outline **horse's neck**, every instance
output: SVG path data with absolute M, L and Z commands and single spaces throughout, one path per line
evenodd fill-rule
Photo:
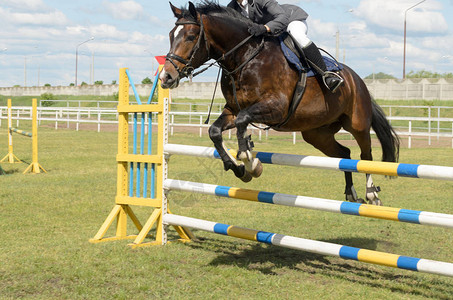
M 227 53 L 246 38 L 249 36 L 247 29 L 244 25 L 240 24 L 234 24 L 235 20 L 224 18 L 212 17 L 208 19 L 212 26 L 209 26 L 209 30 L 207 32 L 209 44 L 212 49 L 211 58 L 215 59 L 219 59 L 226 53 Z M 227 57 L 225 57 L 225 63 L 230 64 L 234 64 L 233 61 L 237 61 L 239 54 L 244 52 L 246 47 L 241 47 L 241 49 L 238 49 Z

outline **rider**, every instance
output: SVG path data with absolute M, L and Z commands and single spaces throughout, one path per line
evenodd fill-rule
M 328 71 L 324 61 L 317 47 L 307 36 L 308 29 L 306 20 L 309 16 L 303 9 L 295 5 L 285 4 L 280 5 L 276 0 L 232 0 L 227 6 L 234 9 L 254 22 L 249 28 L 249 33 L 256 36 L 260 36 L 266 33 L 270 33 L 274 35 L 278 35 L 282 33 L 286 30 L 291 35 L 298 45 L 299 49 L 303 50 L 306 57 L 322 77 L 325 84 L 333 94 L 345 81 L 338 75 Z

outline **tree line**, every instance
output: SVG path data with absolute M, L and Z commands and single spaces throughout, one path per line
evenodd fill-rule
M 424 70 L 421 70 L 421 71 L 414 72 L 416 71 L 410 71 L 407 75 L 406 73 L 406 78 L 412 79 L 419 78 L 442 78 L 446 79 L 453 78 L 453 73 L 442 73 L 432 72 Z M 397 79 L 395 76 L 381 72 L 377 73 L 373 73 L 365 77 L 364 79 Z

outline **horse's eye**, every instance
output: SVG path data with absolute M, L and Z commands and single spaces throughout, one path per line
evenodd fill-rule
M 192 35 L 191 35 L 187 37 L 186 40 L 187 42 L 191 42 L 195 40 L 196 38 L 196 36 Z

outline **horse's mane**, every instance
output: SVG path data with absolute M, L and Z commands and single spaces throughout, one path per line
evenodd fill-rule
M 240 22 L 248 24 L 252 23 L 252 21 L 245 17 L 234 9 L 220 5 L 217 0 L 201 0 L 196 5 L 196 9 L 200 14 L 209 15 L 218 15 L 225 16 L 230 18 L 234 21 Z M 182 13 L 184 18 L 186 19 L 195 21 L 186 7 L 181 7 Z

